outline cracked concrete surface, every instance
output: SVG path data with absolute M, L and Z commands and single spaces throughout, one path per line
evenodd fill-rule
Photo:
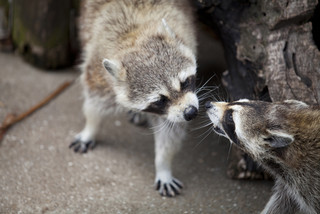
M 183 193 L 175 198 L 160 197 L 153 187 L 154 175 L 154 151 L 152 134 L 150 130 L 134 126 L 127 121 L 126 115 L 108 118 L 104 123 L 98 138 L 99 142 L 95 149 L 83 155 L 75 153 L 67 147 L 77 132 L 81 130 L 85 122 L 81 110 L 82 106 L 81 87 L 77 81 L 62 94 L 47 105 L 10 129 L 0 145 L 0 213 L 185 213 L 259 213 L 269 198 L 272 181 L 241 181 L 229 179 L 226 175 L 229 143 L 225 140 L 212 133 L 204 139 L 204 134 L 208 128 L 191 131 L 207 120 L 204 115 L 191 122 L 190 135 L 184 143 L 183 149 L 175 159 L 174 166 L 174 175 L 184 183 Z M 17 55 L 0 53 L 0 122 L 10 112 L 21 113 L 38 102 L 64 81 L 77 79 L 80 74 L 72 69 L 55 72 L 48 72 L 37 69 L 24 62 Z M 209 68 L 202 65 L 199 59 L 200 69 L 204 70 Z

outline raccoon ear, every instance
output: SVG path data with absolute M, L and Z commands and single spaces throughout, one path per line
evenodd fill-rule
M 295 106 L 297 109 L 301 109 L 309 107 L 309 105 L 301 101 L 293 100 L 285 100 L 284 103 L 290 104 Z
M 107 59 L 104 59 L 102 63 L 104 67 L 112 76 L 116 77 L 117 71 L 119 70 L 118 67 L 115 62 L 112 61 Z
M 294 140 L 293 136 L 284 132 L 280 131 L 268 130 L 268 131 L 271 135 L 270 137 L 263 139 L 266 141 L 267 141 L 272 148 L 282 148 L 287 146 L 293 142 Z
M 120 81 L 125 81 L 126 77 L 126 75 L 125 71 L 120 69 L 117 62 L 112 60 L 106 59 L 104 59 L 102 63 L 104 67 L 115 80 Z
M 165 19 L 163 17 L 162 20 L 162 26 L 169 35 L 170 37 L 174 38 L 175 36 L 175 34 L 174 33 L 168 25 Z

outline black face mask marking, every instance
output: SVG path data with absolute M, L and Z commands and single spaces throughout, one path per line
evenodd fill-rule
M 240 144 L 235 132 L 235 124 L 233 120 L 233 116 L 232 115 L 233 111 L 234 110 L 230 109 L 225 112 L 223 121 L 222 125 L 225 132 L 228 136 L 235 144 L 240 145 Z
M 166 97 L 167 96 L 161 95 L 159 100 L 152 103 L 145 109 L 142 111 L 147 112 L 158 114 L 165 114 L 166 111 L 168 107 L 168 103 L 171 101 Z
M 259 114 L 263 114 L 265 112 L 266 104 L 268 102 L 259 102 L 257 101 L 256 103 L 244 102 L 239 102 L 229 103 L 228 106 L 232 106 L 237 105 L 241 106 L 250 107 L 254 109 L 255 109 L 255 111 Z
M 195 75 L 191 75 L 193 76 L 189 76 L 185 81 L 180 83 L 181 91 L 194 91 L 195 89 L 195 84 L 196 80 Z
M 223 130 L 218 127 L 213 127 L 213 130 L 218 134 L 224 136 L 226 135 Z

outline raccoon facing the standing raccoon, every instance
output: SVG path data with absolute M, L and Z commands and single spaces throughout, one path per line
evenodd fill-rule
M 150 124 L 154 127 L 155 149 L 156 187 L 161 195 L 172 196 L 180 193 L 182 186 L 181 182 L 173 177 L 171 170 L 172 159 L 180 147 L 181 142 L 185 135 L 185 122 L 194 119 L 198 112 L 198 99 L 195 93 L 196 56 L 196 40 L 191 6 L 187 0 L 88 0 L 83 2 L 82 13 L 80 21 L 80 37 L 83 48 L 83 58 L 81 82 L 84 89 L 84 101 L 83 110 L 86 120 L 85 128 L 76 136 L 76 140 L 70 145 L 77 152 L 85 152 L 94 145 L 96 135 L 103 118 L 108 115 L 116 113 L 118 109 L 139 111 L 149 113 Z
M 232 103 L 220 102 L 206 102 L 207 113 L 213 125 L 213 129 L 216 133 L 229 139 L 231 143 L 235 144 L 257 161 L 268 171 L 275 177 L 275 183 L 274 192 L 266 206 L 262 212 L 264 214 L 288 214 L 295 213 L 299 211 L 310 214 L 320 213 L 320 107 L 312 107 L 300 101 L 288 100 L 281 103 L 270 103 L 259 101 L 240 100 Z

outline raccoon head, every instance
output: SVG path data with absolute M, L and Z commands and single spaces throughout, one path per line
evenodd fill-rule
M 282 103 L 271 103 L 259 101 L 251 101 L 244 99 L 231 103 L 221 102 L 206 102 L 207 113 L 213 125 L 213 129 L 216 133 L 229 139 L 231 143 L 234 143 L 246 152 L 252 155 L 256 159 L 266 158 L 267 155 L 279 154 L 283 149 L 287 147 L 294 141 L 294 137 L 290 130 L 288 122 L 289 111 L 302 109 L 308 107 L 305 103 L 297 101 L 289 100 Z
M 117 102 L 126 108 L 148 112 L 160 115 L 173 122 L 189 121 L 196 117 L 199 108 L 198 99 L 195 93 L 196 65 L 195 57 L 191 50 L 178 40 L 168 36 L 157 34 L 140 43 L 139 46 L 127 51 L 123 56 L 116 60 L 104 60 L 103 64 L 105 68 L 111 75 L 114 83 Z

